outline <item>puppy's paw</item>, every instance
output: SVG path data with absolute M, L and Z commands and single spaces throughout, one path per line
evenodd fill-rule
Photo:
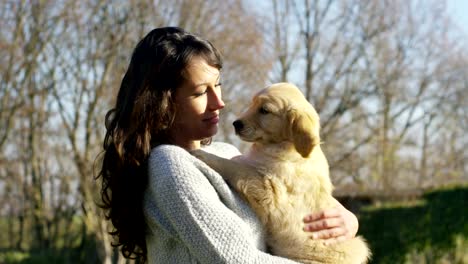
M 196 149 L 198 150 L 194 150 L 190 151 L 191 154 L 206 164 L 213 169 L 217 171 L 222 170 L 222 167 L 226 165 L 226 163 L 229 163 L 230 161 L 215 155 L 207 152 L 200 149 Z
M 212 154 L 209 153 L 200 149 L 195 149 L 197 150 L 193 150 L 189 151 L 189 153 L 202 161 L 206 162 L 206 163 L 210 161 L 211 159 Z

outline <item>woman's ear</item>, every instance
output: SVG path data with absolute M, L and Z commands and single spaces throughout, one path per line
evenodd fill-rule
M 291 127 L 291 138 L 298 153 L 305 158 L 309 156 L 312 151 L 314 147 L 320 143 L 319 131 L 320 127 L 318 115 L 304 111 L 292 110 L 289 115 Z

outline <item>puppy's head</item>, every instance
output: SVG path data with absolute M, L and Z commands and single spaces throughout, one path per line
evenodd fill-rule
M 242 140 L 250 142 L 258 142 L 264 144 L 275 143 L 279 143 L 287 141 L 293 143 L 296 149 L 303 157 L 307 157 L 315 146 L 320 143 L 319 130 L 320 128 L 319 117 L 317 113 L 297 87 L 288 83 L 277 83 L 268 87 L 256 94 L 247 110 L 233 124 L 237 133 Z

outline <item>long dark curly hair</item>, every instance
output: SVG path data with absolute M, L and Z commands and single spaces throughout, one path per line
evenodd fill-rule
M 177 111 L 173 98 L 174 93 L 184 80 L 183 72 L 194 57 L 201 57 L 211 66 L 222 69 L 222 62 L 220 54 L 210 42 L 176 27 L 154 28 L 137 45 L 133 52 L 128 69 L 122 81 L 115 105 L 106 115 L 105 119 L 106 133 L 103 145 L 104 150 L 100 155 L 102 166 L 96 178 L 101 180 L 101 206 L 105 212 L 105 217 L 112 222 L 113 229 L 110 233 L 114 239 L 113 246 L 121 247 L 121 251 L 126 258 L 135 258 L 142 262 L 146 262 L 147 249 L 145 240 L 146 228 L 142 205 L 143 197 L 148 181 L 147 162 L 151 149 L 160 144 L 172 142 L 167 131 L 171 127 Z

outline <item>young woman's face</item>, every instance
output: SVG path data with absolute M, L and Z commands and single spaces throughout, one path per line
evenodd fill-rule
M 224 107 L 224 103 L 221 98 L 220 73 L 218 69 L 207 64 L 205 60 L 200 58 L 194 58 L 191 63 L 184 72 L 185 82 L 176 90 L 175 97 L 175 102 L 177 105 L 177 111 L 174 124 L 170 132 L 175 144 L 188 149 L 198 148 L 200 140 L 213 136 L 218 132 L 219 110 Z

